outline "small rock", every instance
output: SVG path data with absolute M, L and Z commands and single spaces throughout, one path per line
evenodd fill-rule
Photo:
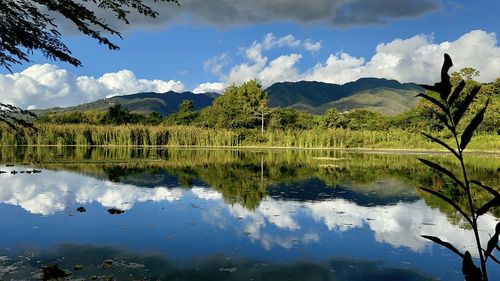
M 65 278 L 73 274 L 69 271 L 64 269 L 59 268 L 58 264 L 49 264 L 42 267 L 43 279 L 44 280 L 51 280 L 56 279 Z
M 77 265 L 75 265 L 74 268 L 75 271 L 78 271 L 83 269 L 83 266 L 79 264 Z
M 86 212 L 86 209 L 83 207 L 81 206 L 76 209 L 78 212 Z
M 125 212 L 125 211 L 114 208 L 109 209 L 107 210 L 109 214 L 113 215 L 117 214 L 121 214 Z
M 112 266 L 113 262 L 111 259 L 108 259 L 104 261 L 102 265 L 103 268 L 107 268 Z

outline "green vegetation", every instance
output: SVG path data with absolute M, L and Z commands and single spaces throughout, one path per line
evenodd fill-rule
M 254 79 L 241 85 L 228 87 L 223 95 L 214 100 L 213 104 L 197 111 L 192 100 L 185 100 L 179 103 L 177 112 L 164 117 L 154 112 L 147 115 L 131 112 L 117 104 L 104 111 L 69 111 L 45 114 L 35 124 L 36 131 L 29 128 L 10 128 L 6 126 L 0 126 L 0 145 L 130 145 L 207 146 L 252 146 L 275 147 L 328 148 L 381 148 L 404 149 L 440 149 L 438 145 L 422 137 L 418 132 L 430 130 L 449 143 L 453 142 L 453 136 L 445 131 L 435 112 L 435 105 L 424 99 L 420 100 L 414 108 L 404 113 L 394 116 L 388 116 L 372 111 L 357 109 L 346 112 L 340 112 L 334 108 L 330 108 L 322 115 L 316 115 L 291 108 L 268 107 L 269 97 Z M 484 121 L 478 128 L 474 140 L 469 147 L 476 150 L 499 151 L 500 144 L 500 78 L 493 83 L 483 85 L 477 96 L 479 105 L 489 97 L 491 106 L 485 113 Z M 464 115 L 464 120 L 470 121 L 480 108 L 473 107 Z M 470 89 L 479 84 L 470 78 L 464 85 L 465 90 Z M 462 74 L 456 72 L 454 81 L 461 75 L 473 77 L 465 68 Z

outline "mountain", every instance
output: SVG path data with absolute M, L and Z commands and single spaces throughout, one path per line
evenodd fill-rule
M 320 114 L 333 107 L 340 111 L 344 111 L 358 108 L 371 110 L 390 115 L 401 113 L 415 106 L 417 99 L 415 95 L 423 90 L 417 85 L 412 83 L 402 84 L 395 80 L 391 80 L 375 78 L 363 78 L 356 81 L 341 85 L 310 81 L 290 82 L 275 83 L 266 90 L 270 98 L 269 103 L 271 107 L 290 107 L 303 111 Z M 121 104 L 122 108 L 127 109 L 132 112 L 146 113 L 157 112 L 164 116 L 178 111 L 178 106 L 185 100 L 193 100 L 195 110 L 211 105 L 213 100 L 221 95 L 212 92 L 200 94 L 189 92 L 178 93 L 170 91 L 165 93 L 157 93 L 147 92 L 128 95 L 116 96 L 66 108 L 54 108 L 42 110 L 34 110 L 36 114 L 42 115 L 47 112 L 105 110 L 113 105 Z
M 121 104 L 122 109 L 126 109 L 131 112 L 146 113 L 157 112 L 164 116 L 178 111 L 179 105 L 185 100 L 192 100 L 193 102 L 194 109 L 197 110 L 205 107 L 211 105 L 214 98 L 211 92 L 210 96 L 203 94 L 195 94 L 191 92 L 187 92 L 179 93 L 170 91 L 165 93 L 160 93 L 146 92 L 128 95 L 116 96 L 70 107 L 64 108 L 54 108 L 42 110 L 34 110 L 35 113 L 41 115 L 48 112 L 73 111 L 87 111 L 94 110 L 96 111 L 105 110 L 110 107 L 117 104 Z
M 417 85 L 412 83 L 401 83 L 395 80 L 391 80 L 376 78 L 362 78 L 358 80 L 341 85 L 310 81 L 288 82 L 275 83 L 266 90 L 270 98 L 269 104 L 273 107 L 291 107 L 303 111 L 322 114 L 329 108 L 335 107 L 340 111 L 350 110 L 356 108 L 368 109 L 391 115 L 403 112 L 415 106 L 417 100 L 415 95 L 423 90 Z

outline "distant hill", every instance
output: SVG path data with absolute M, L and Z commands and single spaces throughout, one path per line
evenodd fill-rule
M 164 93 L 159 93 L 147 92 L 128 95 L 116 96 L 70 107 L 64 108 L 53 108 L 41 110 L 33 110 L 37 114 L 42 115 L 49 112 L 76 111 L 98 111 L 105 110 L 110 107 L 117 104 L 121 104 L 122 108 L 134 112 L 147 114 L 153 112 L 157 112 L 160 114 L 165 116 L 178 111 L 179 105 L 185 100 L 192 100 L 195 111 L 210 105 L 214 98 L 212 92 L 210 96 L 203 94 L 195 94 L 191 92 L 187 92 L 179 93 L 171 91 Z
M 417 100 L 415 95 L 423 90 L 417 85 L 412 83 L 402 84 L 395 80 L 391 80 L 376 78 L 363 78 L 356 81 L 347 83 L 342 85 L 319 82 L 308 81 L 275 83 L 266 90 L 270 97 L 270 106 L 291 107 L 303 111 L 314 113 L 323 113 L 329 108 L 333 107 L 341 111 L 349 110 L 359 108 L 372 110 L 391 115 L 403 112 L 415 106 Z
M 375 78 L 364 78 L 341 85 L 310 81 L 290 82 L 284 82 L 276 83 L 266 89 L 270 99 L 269 103 L 271 107 L 290 107 L 303 111 L 320 114 L 333 107 L 341 111 L 351 110 L 357 108 L 371 110 L 390 115 L 401 113 L 415 106 L 417 99 L 415 95 L 423 90 L 417 85 L 412 83 L 402 84 L 395 80 L 391 80 Z M 221 95 L 212 92 L 200 94 L 189 92 L 179 93 L 171 91 L 164 93 L 155 93 L 149 92 L 117 96 L 66 108 L 53 108 L 33 111 L 40 115 L 48 112 L 105 110 L 113 105 L 121 104 L 123 108 L 132 112 L 145 113 L 157 112 L 164 116 L 178 111 L 178 106 L 185 100 L 193 100 L 195 110 L 211 105 L 213 100 Z

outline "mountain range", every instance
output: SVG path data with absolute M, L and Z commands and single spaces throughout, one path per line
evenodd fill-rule
M 401 83 L 397 81 L 377 78 L 363 78 L 356 81 L 347 83 L 342 85 L 311 81 L 285 82 L 276 83 L 265 89 L 269 96 L 269 106 L 274 107 L 289 107 L 312 113 L 321 114 L 331 107 L 343 111 L 360 108 L 376 111 L 383 114 L 392 115 L 403 112 L 415 106 L 417 100 L 416 95 L 423 90 L 418 85 L 411 83 Z M 157 112 L 162 115 L 166 115 L 176 112 L 183 100 L 193 100 L 194 109 L 200 109 L 210 105 L 214 99 L 218 97 L 218 93 L 209 93 L 195 94 L 191 92 L 178 93 L 170 91 L 165 93 L 158 93 L 146 92 L 112 97 L 65 108 L 53 108 L 42 110 L 36 110 L 36 114 L 43 114 L 47 112 L 72 111 L 105 110 L 111 106 L 118 104 L 132 112 L 146 113 Z

